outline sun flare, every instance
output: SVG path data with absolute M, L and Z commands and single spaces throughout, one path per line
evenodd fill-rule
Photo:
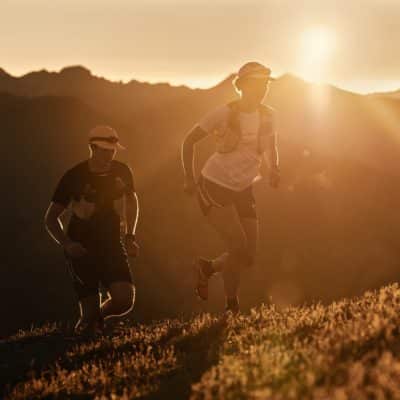
M 300 36 L 300 47 L 299 45 L 300 54 L 301 74 L 307 79 L 318 82 L 323 79 L 327 64 L 334 52 L 336 45 L 336 40 L 335 33 L 328 28 L 324 27 L 313 27 L 304 31 Z

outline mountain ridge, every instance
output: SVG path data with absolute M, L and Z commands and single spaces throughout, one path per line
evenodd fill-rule
M 99 75 L 93 74 L 90 69 L 82 65 L 70 65 L 62 68 L 58 71 L 50 71 L 46 69 L 42 69 L 28 72 L 19 76 L 15 76 L 0 67 L 0 77 L 16 80 L 23 80 L 31 78 L 44 77 L 56 77 L 54 76 L 63 77 L 88 78 L 101 80 L 112 84 L 116 84 L 124 86 L 128 86 L 133 83 L 156 87 L 161 86 L 167 86 L 173 89 L 187 89 L 193 91 L 209 91 L 221 86 L 231 83 L 232 79 L 236 76 L 234 72 L 229 74 L 219 82 L 207 88 L 192 88 L 184 84 L 178 85 L 174 85 L 168 82 L 163 82 L 163 81 L 152 83 L 145 81 L 138 80 L 133 78 L 126 82 L 122 82 L 117 80 L 112 80 Z M 312 85 L 316 85 L 314 82 L 309 82 L 292 73 L 284 73 L 276 78 L 276 81 L 295 81 L 303 83 L 307 83 Z M 326 84 L 335 89 L 351 93 L 353 92 L 338 88 L 338 87 L 332 84 Z

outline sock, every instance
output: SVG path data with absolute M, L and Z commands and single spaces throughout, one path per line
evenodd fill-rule
M 239 301 L 237 296 L 233 297 L 227 297 L 226 302 L 226 308 L 229 310 L 235 310 L 239 308 Z

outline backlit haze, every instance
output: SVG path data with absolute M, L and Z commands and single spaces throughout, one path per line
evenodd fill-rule
M 327 83 L 362 93 L 400 89 L 400 53 L 397 48 L 400 38 L 400 0 L 307 0 L 299 2 L 286 0 L 237 1 L 233 0 L 57 0 L 0 0 L 0 67 L 15 76 L 42 69 L 57 71 L 68 65 L 83 65 L 96 74 L 112 80 L 128 82 L 133 79 L 152 82 L 166 82 L 204 88 L 213 86 L 236 70 L 243 62 L 254 59 L 269 65 L 276 76 L 289 72 L 311 81 Z

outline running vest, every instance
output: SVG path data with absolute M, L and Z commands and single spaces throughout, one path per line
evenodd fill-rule
M 72 200 L 71 208 L 73 213 L 82 220 L 88 220 L 96 213 L 105 209 L 112 210 L 121 217 L 123 212 L 123 196 L 128 192 L 125 184 L 117 173 L 116 167 L 113 163 L 110 170 L 106 172 L 104 178 L 99 174 L 88 171 L 88 165 L 84 175 L 87 176 L 85 186 L 81 188 L 80 192 L 76 194 Z M 106 179 L 107 186 L 103 186 L 103 192 L 98 192 L 91 182 L 94 179 Z M 95 178 L 97 174 L 99 177 Z
M 215 131 L 216 149 L 217 153 L 230 153 L 236 149 L 241 139 L 242 134 L 241 131 L 239 117 L 240 110 L 239 110 L 239 101 L 234 101 L 227 104 L 230 109 L 228 120 L 224 128 Z M 273 123 L 273 109 L 260 103 L 258 108 L 260 115 L 260 124 L 258 132 L 258 153 L 263 154 L 267 148 L 269 135 L 270 136 L 274 134 Z

